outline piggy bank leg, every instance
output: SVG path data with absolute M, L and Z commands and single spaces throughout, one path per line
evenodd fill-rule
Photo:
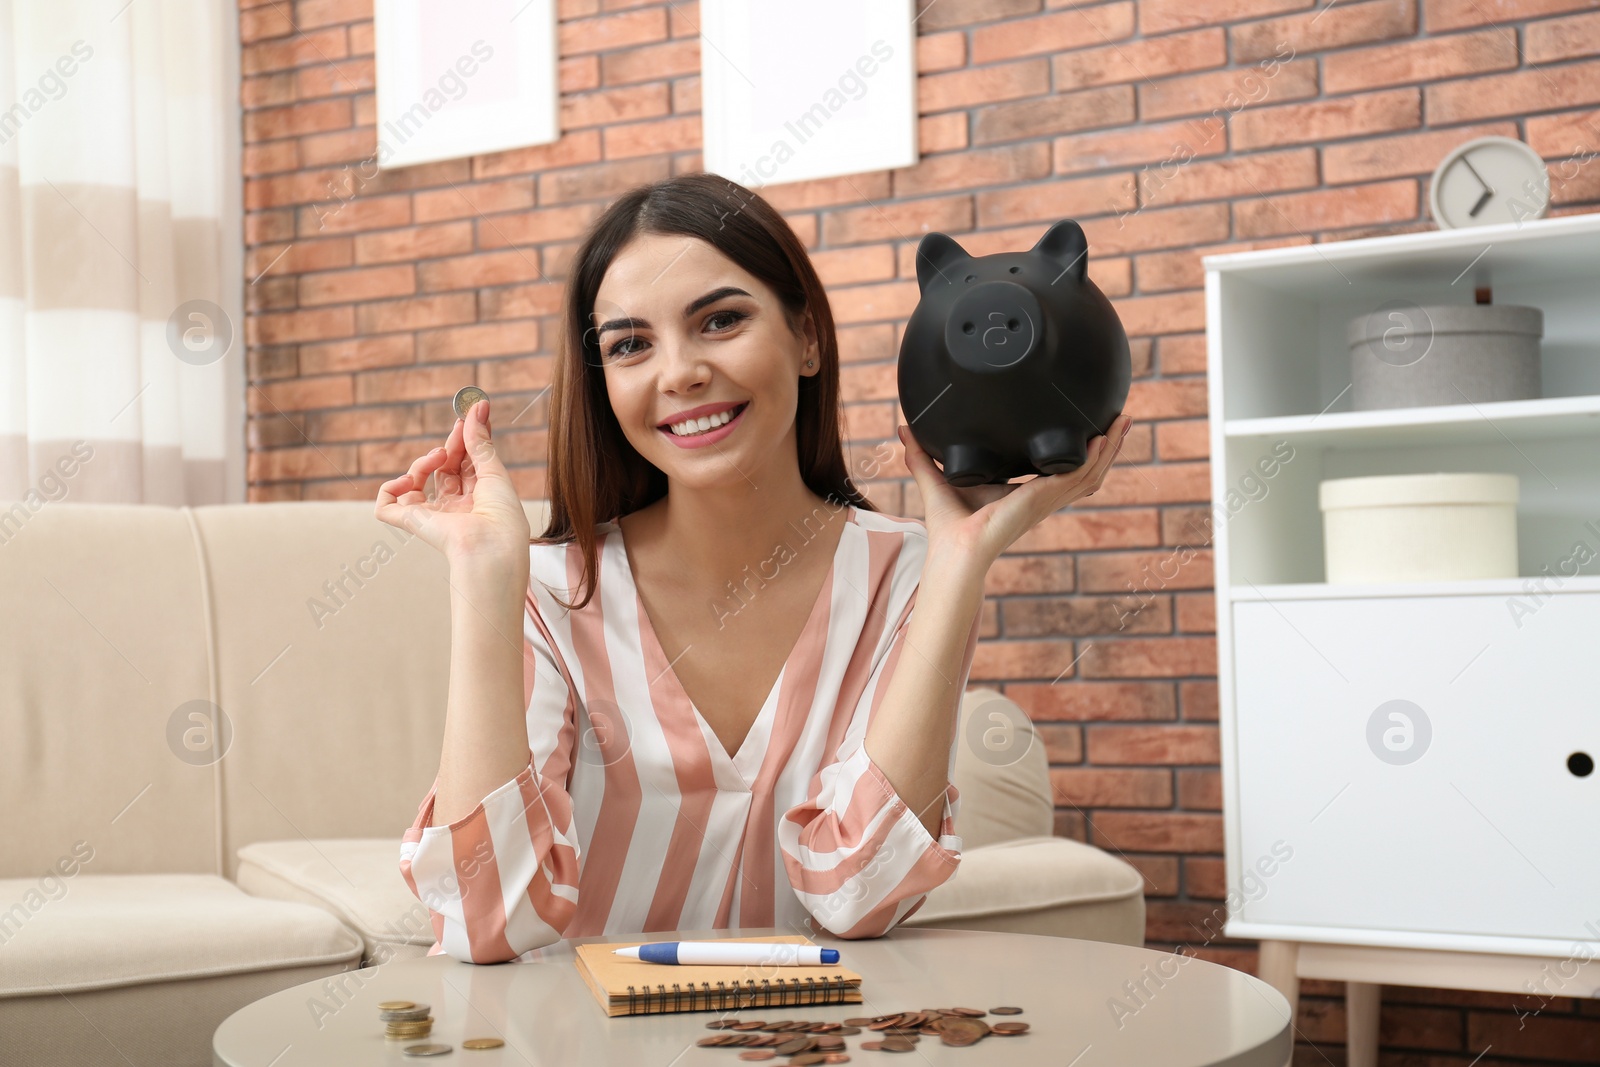
M 942 461 L 944 477 L 947 483 L 959 487 L 969 487 L 986 484 L 998 480 L 997 475 L 1002 465 L 1002 458 L 992 450 L 981 445 L 965 444 L 953 444 L 945 449 Z
M 1034 435 L 1028 442 L 1028 455 L 1035 468 L 1046 475 L 1067 473 L 1077 469 L 1086 461 L 1086 443 L 1082 432 L 1071 428 L 1053 428 Z

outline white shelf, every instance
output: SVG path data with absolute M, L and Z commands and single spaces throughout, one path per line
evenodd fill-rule
M 1222 433 L 1229 438 L 1285 438 L 1297 445 L 1362 448 L 1538 440 L 1600 435 L 1600 394 L 1486 403 L 1336 412 L 1305 416 L 1286 416 L 1225 420 Z
M 1404 598 L 1494 595 L 1508 597 L 1529 597 L 1529 584 L 1544 579 L 1545 585 L 1533 589 L 1555 593 L 1600 592 L 1600 575 L 1580 574 L 1551 579 L 1535 576 L 1515 578 L 1425 582 L 1401 582 L 1377 584 L 1339 584 L 1315 583 L 1247 584 L 1231 587 L 1226 595 L 1232 602 L 1261 601 L 1317 600 L 1342 598 L 1365 599 L 1380 597 Z

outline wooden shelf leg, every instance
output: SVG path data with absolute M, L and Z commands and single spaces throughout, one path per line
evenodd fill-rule
M 1381 985 L 1372 983 L 1348 982 L 1346 993 L 1347 1031 L 1347 1052 L 1346 1059 L 1348 1067 L 1377 1067 L 1378 1053 Z
M 1298 943 L 1279 941 L 1261 941 L 1259 949 L 1258 977 L 1278 991 L 1289 1001 L 1291 1025 L 1297 1025 L 1299 979 L 1297 973 Z

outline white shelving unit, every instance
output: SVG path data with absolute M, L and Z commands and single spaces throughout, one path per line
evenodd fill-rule
M 1232 936 L 1263 940 L 1262 973 L 1294 1001 L 1299 976 L 1350 981 L 1351 1067 L 1376 1063 L 1378 986 L 1384 982 L 1576 996 L 1600 996 L 1600 925 L 1600 770 L 1580 777 L 1583 753 L 1600 762 L 1600 213 L 1205 257 L 1225 844 Z M 1519 476 L 1517 580 L 1350 586 L 1325 584 L 1318 484 L 1327 477 L 1486 470 Z M 1545 315 L 1539 400 L 1351 411 L 1346 321 L 1395 302 L 1471 304 L 1477 287 L 1490 286 L 1494 304 L 1536 305 Z M 1399 756 L 1368 739 L 1374 716 L 1413 740 Z

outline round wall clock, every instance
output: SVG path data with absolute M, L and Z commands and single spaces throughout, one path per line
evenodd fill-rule
M 1439 228 L 1456 228 L 1514 222 L 1546 216 L 1550 194 L 1549 172 L 1542 158 L 1526 143 L 1509 137 L 1488 136 L 1471 139 L 1455 148 L 1436 168 L 1431 179 L 1430 209 Z

